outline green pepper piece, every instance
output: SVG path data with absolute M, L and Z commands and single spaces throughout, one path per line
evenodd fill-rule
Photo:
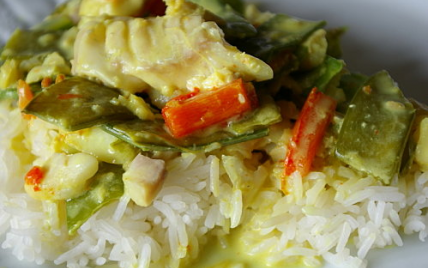
M 269 62 L 279 53 L 285 50 L 294 50 L 309 36 L 316 30 L 323 27 L 326 23 L 323 21 L 308 21 L 295 18 L 281 14 L 277 14 L 269 20 L 258 27 L 256 36 L 244 39 L 236 44 L 240 49 L 267 62 Z
M 336 156 L 344 162 L 356 169 L 362 171 L 369 173 L 376 177 L 384 183 L 389 184 L 393 176 L 399 172 L 402 155 L 407 141 L 414 117 L 415 110 L 412 104 L 403 95 L 401 91 L 396 85 L 387 72 L 383 71 L 376 74 L 368 80 L 367 84 L 358 91 L 352 101 L 346 113 L 341 129 L 337 143 L 336 150 Z
M 117 120 L 122 121 L 135 118 L 134 114 L 125 107 L 119 104 L 115 101 L 120 94 L 118 90 L 78 77 L 73 77 L 51 86 L 40 92 L 27 106 L 24 110 L 25 113 L 34 115 L 44 120 L 59 126 L 66 130 L 73 131 Z
M 203 150 L 208 151 L 225 146 L 263 137 L 268 135 L 269 131 L 266 127 L 242 134 L 236 135 L 227 131 L 218 131 L 205 136 L 191 136 L 181 139 L 175 139 L 165 130 L 163 120 L 145 121 L 139 120 L 135 120 L 126 123 L 116 124 L 106 124 L 102 126 L 102 129 L 122 140 L 131 144 L 144 151 L 176 151 L 187 152 Z
M 240 14 L 238 13 L 239 11 L 235 10 L 234 7 L 238 8 L 242 8 L 239 2 L 227 0 L 189 0 L 192 2 L 197 4 L 201 6 L 219 18 L 213 18 L 219 26 L 225 32 L 226 39 L 231 38 L 243 38 L 256 35 L 257 31 L 255 27 Z
M 112 202 L 119 199 L 124 194 L 124 187 L 122 179 L 122 175 L 124 171 L 121 166 L 102 163 L 98 171 L 92 179 L 93 181 L 88 191 L 78 197 L 66 201 L 66 210 L 68 231 L 70 235 L 74 235 L 79 227 L 100 209 Z

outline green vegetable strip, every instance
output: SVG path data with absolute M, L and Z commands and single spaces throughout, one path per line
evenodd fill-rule
M 268 128 L 264 128 L 239 135 L 236 135 L 226 131 L 217 131 L 208 136 L 198 137 L 188 137 L 184 139 L 174 139 L 170 134 L 166 132 L 163 126 L 163 121 L 146 121 L 137 120 L 127 123 L 114 125 L 112 124 L 106 124 L 102 126 L 104 130 L 120 139 L 137 147 L 144 151 L 180 151 L 185 152 L 203 150 L 209 151 L 209 150 L 246 141 L 263 137 L 269 134 Z
M 93 180 L 89 190 L 80 196 L 66 201 L 66 210 L 68 231 L 70 235 L 74 235 L 78 228 L 100 209 L 106 205 L 120 198 L 124 192 L 124 188 L 122 178 L 124 171 L 121 166 L 117 165 L 105 164 L 100 165 L 99 172 L 91 179 Z
M 410 102 L 405 98 L 400 90 L 387 73 L 383 71 L 378 73 L 369 79 L 368 83 L 357 92 L 350 105 L 345 116 L 337 142 L 336 153 L 337 157 L 346 163 L 358 170 L 367 172 L 378 178 L 386 184 L 389 184 L 393 176 L 398 174 L 403 153 L 413 121 L 415 110 Z

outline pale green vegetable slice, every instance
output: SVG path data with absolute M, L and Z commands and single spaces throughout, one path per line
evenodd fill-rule
M 386 184 L 389 184 L 394 175 L 398 174 L 404 149 L 409 135 L 414 117 L 415 110 L 412 104 L 405 97 L 386 71 L 382 71 L 371 77 L 365 85 L 355 95 L 346 113 L 337 142 L 336 153 L 337 157 L 346 163 L 358 170 L 367 172 L 378 178 Z
M 102 164 L 99 169 L 96 175 L 92 178 L 93 182 L 90 186 L 89 190 L 80 196 L 66 201 L 66 210 L 68 231 L 70 235 L 73 235 L 81 225 L 89 219 L 93 214 L 106 205 L 120 198 L 124 192 L 124 188 L 122 178 L 124 171 L 120 165 Z

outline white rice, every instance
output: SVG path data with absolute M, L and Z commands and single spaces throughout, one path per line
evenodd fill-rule
M 395 180 L 392 186 L 383 186 L 371 176 L 362 177 L 354 171 L 345 167 L 326 167 L 321 171 L 311 173 L 305 178 L 295 175 L 290 178 L 291 194 L 284 196 L 277 188 L 275 173 L 276 166 L 268 163 L 256 167 L 244 162 L 257 142 L 232 146 L 226 150 L 228 156 L 222 156 L 187 153 L 167 161 L 168 174 L 164 186 L 151 206 L 145 208 L 137 206 L 126 195 L 118 201 L 103 208 L 82 225 L 76 236 L 68 238 L 59 207 L 56 203 L 32 200 L 23 190 L 23 176 L 31 165 L 48 157 L 51 152 L 49 140 L 57 134 L 48 124 L 35 119 L 29 128 L 19 112 L 6 102 L 1 102 L 0 107 L 0 180 L 0 232 L 6 238 L 2 243 L 2 249 L 10 249 L 17 259 L 41 264 L 48 261 L 73 267 L 113 266 L 146 268 L 177 267 L 196 257 L 208 241 L 210 233 L 222 236 L 243 223 L 241 242 L 247 246 L 249 255 L 265 256 L 267 265 L 300 261 L 312 268 L 323 264 L 321 257 L 332 265 L 363 268 L 367 266 L 366 255 L 374 248 L 403 245 L 401 234 L 418 233 L 421 241 L 427 238 L 428 175 L 417 171 L 403 180 Z M 22 141 L 32 152 L 27 154 L 20 145 Z M 262 141 L 263 147 L 269 141 Z

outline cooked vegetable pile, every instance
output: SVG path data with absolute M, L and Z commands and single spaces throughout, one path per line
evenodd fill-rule
M 165 162 L 160 152 L 177 155 L 187 152 L 217 152 L 224 147 L 269 136 L 271 128 L 286 119 L 293 123 L 292 137 L 283 158 L 284 166 L 279 183 L 283 194 L 288 195 L 288 178 L 297 172 L 303 176 L 318 168 L 314 160 L 320 153 L 325 163 L 340 163 L 375 177 L 386 186 L 415 161 L 423 171 L 428 171 L 428 112 L 424 105 L 407 99 L 385 70 L 369 76 L 351 72 L 341 58 L 340 39 L 346 28 L 328 29 L 324 21 L 308 21 L 281 14 L 260 11 L 256 6 L 245 4 L 239 0 L 133 1 L 131 5 L 123 1 L 73 0 L 60 7 L 40 24 L 29 30 L 17 30 L 1 51 L 0 100 L 13 100 L 29 123 L 36 118 L 57 126 L 60 135 L 55 141 L 56 154 L 33 167 L 25 177 L 25 191 L 35 199 L 66 202 L 68 231 L 72 236 L 85 221 L 102 207 L 126 194 L 139 206 L 149 206 L 161 188 L 165 175 Z

